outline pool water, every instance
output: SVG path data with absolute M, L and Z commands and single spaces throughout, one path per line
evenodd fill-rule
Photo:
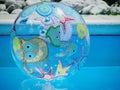
M 7 24 L 0 24 L 0 90 L 120 90 L 120 44 L 120 26 L 119 24 L 115 25 L 88 25 L 89 30 L 90 34 L 90 53 L 88 58 L 85 63 L 83 67 L 80 68 L 79 72 L 73 75 L 72 75 L 66 79 L 60 80 L 55 80 L 50 82 L 46 82 L 33 79 L 31 79 L 25 75 L 19 70 L 15 64 L 11 54 L 10 47 L 10 38 L 9 34 L 10 34 L 11 25 Z M 41 88 L 42 85 L 45 88 Z
M 80 69 L 79 73 L 68 78 L 67 79 L 67 80 L 52 82 L 52 85 L 54 85 L 55 90 L 118 90 L 120 89 L 119 84 L 120 86 L 120 67 L 107 67 L 103 66 L 105 67 L 84 67 Z M 18 89 L 25 90 L 41 90 L 36 88 L 39 88 L 39 86 L 33 86 L 40 83 L 34 80 L 30 82 L 30 80 L 26 76 L 22 74 L 18 68 L 14 67 L 10 67 L 8 68 L 0 68 L 0 76 L 1 74 L 0 81 L 0 89 L 3 90 L 11 90 L 9 89 L 16 90 L 20 90 Z M 25 82 L 27 84 L 21 84 Z M 33 89 L 28 89 L 31 87 Z M 48 90 L 52 90 L 54 89 L 50 89 Z M 57 85 L 58 84 L 60 85 Z

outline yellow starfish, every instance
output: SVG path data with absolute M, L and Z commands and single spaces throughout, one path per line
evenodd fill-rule
M 72 66 L 70 65 L 68 66 L 63 68 L 61 61 L 59 59 L 59 63 L 56 71 L 56 77 L 59 76 L 67 76 L 68 74 L 66 71 Z

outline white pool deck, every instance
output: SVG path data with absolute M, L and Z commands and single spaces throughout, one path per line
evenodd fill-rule
M 111 15 L 82 15 L 82 16 L 87 24 L 120 24 L 120 15 L 113 16 Z M 17 16 L 18 15 L 14 15 L 10 14 L 12 15 L 0 15 L 0 24 L 12 24 Z
M 115 16 L 101 15 L 82 15 L 83 19 L 84 19 L 88 26 L 88 28 L 90 35 L 120 35 L 120 15 Z M 18 15 L 0 15 L 0 35 L 10 35 L 11 30 L 12 26 L 12 24 L 13 24 L 15 20 Z M 8 24 L 9 24 L 7 28 L 6 25 Z

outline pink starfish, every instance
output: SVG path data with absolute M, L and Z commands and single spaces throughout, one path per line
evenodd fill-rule
M 43 75 L 39 78 L 42 78 L 46 80 L 51 80 L 55 77 L 52 75 L 52 66 L 48 72 L 44 72 L 43 70 L 37 67 L 36 66 L 36 70 L 41 74 Z
M 61 15 L 64 17 L 64 21 L 60 21 L 60 22 L 63 26 L 64 30 L 66 30 L 66 23 L 69 21 L 75 20 L 72 18 L 68 17 L 64 15 Z

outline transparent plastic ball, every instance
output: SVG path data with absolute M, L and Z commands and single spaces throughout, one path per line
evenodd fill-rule
M 58 77 L 64 76 L 68 76 L 76 72 L 74 71 L 78 70 L 81 63 L 88 55 L 89 49 L 89 35 L 88 30 L 84 21 L 80 15 L 73 9 L 66 5 L 62 3 L 48 2 L 42 2 L 30 6 L 26 8 L 19 14 L 14 23 L 11 35 L 11 42 L 12 54 L 14 58 L 14 60 L 17 66 L 25 73 L 30 76 L 40 79 L 51 80 Z

